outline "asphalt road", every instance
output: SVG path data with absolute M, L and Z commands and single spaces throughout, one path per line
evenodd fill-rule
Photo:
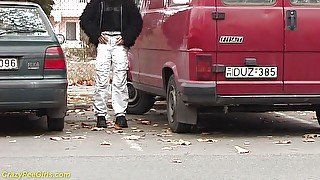
M 99 131 L 91 131 L 95 123 L 91 111 L 69 111 L 66 121 L 66 126 L 64 132 L 46 132 L 46 118 L 37 118 L 30 114 L 0 114 L 0 179 L 10 172 L 71 172 L 71 179 L 246 179 L 320 179 L 320 169 L 317 162 L 320 158 L 320 137 L 316 137 L 319 132 L 319 126 L 314 112 L 240 113 L 201 115 L 198 128 L 192 133 L 186 134 L 177 134 L 171 133 L 166 124 L 166 112 L 161 104 L 143 116 L 128 116 L 129 122 L 129 128 L 122 131 L 116 131 L 112 126 L 113 116 L 110 120 L 110 128 Z M 239 147 L 243 148 L 241 153 L 236 149 Z M 303 138 L 307 134 L 312 138 Z M 315 142 L 303 142 L 307 140 Z M 212 142 L 201 142 L 206 140 Z

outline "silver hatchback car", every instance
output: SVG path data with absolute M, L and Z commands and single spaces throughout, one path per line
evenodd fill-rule
M 48 130 L 61 131 L 64 127 L 64 119 L 67 107 L 67 78 L 65 57 L 63 51 L 57 38 L 53 31 L 49 21 L 45 14 L 39 5 L 33 3 L 11 2 L 1 2 L 0 3 L 0 96 L 0 111 L 5 112 L 35 111 L 40 116 L 47 116 Z

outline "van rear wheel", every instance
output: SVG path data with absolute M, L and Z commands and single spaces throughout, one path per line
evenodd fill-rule
M 127 109 L 127 113 L 132 114 L 143 114 L 149 111 L 153 106 L 155 102 L 155 100 L 154 96 L 151 95 L 139 90 L 134 87 L 132 83 L 128 81 L 127 84 L 129 96 L 129 100 Z
M 169 126 L 173 132 L 180 133 L 186 133 L 191 131 L 192 125 L 179 122 L 177 114 L 179 110 L 177 105 L 180 97 L 178 96 L 177 95 L 177 90 L 175 80 L 173 75 L 172 75 L 169 80 L 167 90 L 167 115 Z

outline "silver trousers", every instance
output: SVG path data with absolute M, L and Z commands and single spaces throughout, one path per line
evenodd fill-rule
M 94 112 L 96 116 L 104 116 L 107 118 L 109 117 L 108 112 L 107 104 L 109 96 L 109 91 L 111 87 L 111 95 L 112 105 L 115 115 L 118 116 L 125 115 L 129 97 L 128 96 L 127 81 L 128 59 L 128 51 L 127 47 L 115 45 L 116 39 L 120 36 L 108 36 L 108 44 L 99 44 L 97 48 L 97 55 L 95 68 L 96 70 L 95 85 L 94 102 L 93 106 L 94 108 Z

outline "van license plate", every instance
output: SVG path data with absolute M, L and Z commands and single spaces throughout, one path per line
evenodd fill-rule
M 227 78 L 277 78 L 277 67 L 226 67 L 225 76 Z
M 16 58 L 0 58 L 0 70 L 13 70 L 18 69 L 18 62 Z

